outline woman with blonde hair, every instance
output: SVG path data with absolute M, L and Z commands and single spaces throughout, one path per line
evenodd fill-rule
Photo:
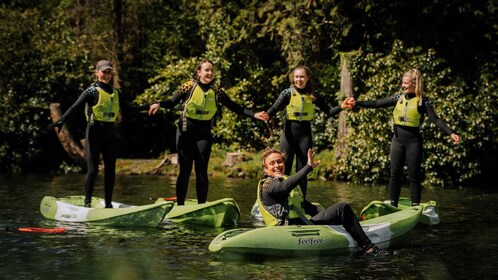
M 424 120 L 425 115 L 437 126 L 451 137 L 455 145 L 460 141 L 459 135 L 449 128 L 446 124 L 434 111 L 428 99 L 423 96 L 423 84 L 421 71 L 413 67 L 403 75 L 401 86 L 402 92 L 383 99 L 368 101 L 354 101 L 350 104 L 366 108 L 377 108 L 394 107 L 393 114 L 393 134 L 390 151 L 390 178 L 389 183 L 390 201 L 391 205 L 397 207 L 399 200 L 403 168 L 406 160 L 408 169 L 408 180 L 410 185 L 410 189 L 412 205 L 418 205 L 421 200 L 421 171 L 423 144 L 422 134 L 420 128 Z

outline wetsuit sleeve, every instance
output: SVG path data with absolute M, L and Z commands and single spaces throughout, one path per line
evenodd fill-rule
M 367 108 L 382 108 L 395 106 L 396 103 L 400 96 L 400 94 L 395 94 L 395 95 L 385 98 L 376 100 L 358 101 L 356 103 L 357 106 Z
M 76 109 L 80 106 L 85 103 L 89 103 L 91 104 L 93 100 L 94 100 L 97 93 L 95 88 L 94 87 L 90 87 L 83 91 L 79 97 L 71 107 L 66 111 L 58 122 L 65 122 L 66 120 L 74 111 Z
M 454 131 L 448 127 L 444 121 L 438 117 L 429 101 L 425 100 L 424 99 L 422 107 L 425 112 L 430 120 L 438 127 L 442 130 L 449 135 L 450 135 L 455 132 Z
M 280 94 L 278 98 L 275 102 L 267 111 L 270 117 L 273 117 L 276 113 L 284 108 L 289 104 L 290 100 L 290 89 L 284 89 Z
M 302 169 L 292 176 L 291 176 L 286 180 L 278 180 L 276 179 L 269 183 L 267 190 L 268 193 L 277 194 L 284 193 L 288 194 L 289 193 L 296 187 L 297 187 L 301 179 L 306 178 L 307 174 L 311 172 L 314 169 L 309 165 L 304 166 Z
M 186 95 L 190 92 L 194 84 L 190 81 L 181 85 L 174 93 L 172 97 L 166 100 L 162 101 L 157 101 L 162 108 L 168 108 L 168 109 L 172 108 L 177 105 L 180 101 L 184 99 Z
M 332 108 L 327 104 L 321 96 L 315 93 L 314 98 L 314 102 L 322 112 L 329 116 L 333 116 L 341 112 L 342 110 L 341 106 L 340 105 Z
M 217 90 L 216 88 L 216 93 L 218 100 L 221 104 L 225 106 L 232 111 L 240 115 L 246 115 L 244 116 L 254 117 L 255 113 L 252 110 L 245 108 L 231 100 L 222 88 L 218 88 Z

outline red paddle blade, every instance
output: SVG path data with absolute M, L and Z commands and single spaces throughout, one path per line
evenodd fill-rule
M 42 228 L 31 227 L 27 228 L 19 228 L 18 230 L 22 232 L 35 232 L 52 233 L 61 233 L 65 231 L 65 228 Z
M 173 197 L 162 198 L 164 199 L 162 200 L 169 201 L 176 201 L 177 199 L 177 197 L 175 196 Z

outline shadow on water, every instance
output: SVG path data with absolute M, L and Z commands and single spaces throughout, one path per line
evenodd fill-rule
M 451 190 L 426 188 L 422 198 L 439 202 L 441 213 L 441 224 L 434 226 L 417 226 L 407 240 L 390 250 L 395 254 L 385 257 L 366 257 L 349 253 L 329 256 L 294 258 L 282 258 L 226 256 L 209 252 L 208 246 L 212 239 L 227 228 L 214 228 L 177 224 L 165 221 L 157 228 L 123 228 L 101 227 L 75 223 L 64 223 L 46 220 L 40 214 L 39 205 L 43 196 L 49 195 L 58 197 L 83 194 L 84 175 L 30 175 L 12 176 L 0 175 L 0 194 L 4 199 L 1 206 L 0 223 L 9 229 L 0 231 L 0 255 L 1 279 L 223 279 L 227 278 L 242 279 L 498 279 L 498 274 L 496 253 L 498 245 L 497 231 L 498 195 L 496 191 L 471 189 Z M 349 202 L 357 215 L 371 200 L 382 200 L 388 197 L 387 186 L 360 186 L 334 182 L 309 182 L 309 200 L 328 206 L 339 201 Z M 159 197 L 175 196 L 174 178 L 160 176 L 118 176 L 113 200 L 137 205 L 150 203 Z M 226 180 L 210 181 L 209 200 L 227 197 L 235 198 L 242 212 L 238 227 L 259 227 L 252 218 L 250 212 L 256 198 L 255 188 L 258 180 Z M 19 232 L 17 227 L 65 227 L 66 231 L 61 234 L 31 233 Z M 102 196 L 102 178 L 98 178 L 95 196 Z M 195 181 L 190 184 L 188 196 L 195 199 Z M 408 196 L 408 188 L 402 190 L 402 196 Z

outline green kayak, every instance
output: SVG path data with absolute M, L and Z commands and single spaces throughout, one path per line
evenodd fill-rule
M 352 252 L 360 250 L 358 245 L 342 226 L 326 225 L 294 225 L 290 226 L 265 227 L 253 229 L 244 228 L 225 231 L 213 239 L 209 246 L 210 251 L 229 255 L 233 254 L 252 255 L 283 256 L 289 257 L 298 256 L 329 255 L 344 252 Z M 387 215 L 360 222 L 364 231 L 379 248 L 387 248 L 403 240 L 415 226 L 422 212 L 422 207 L 416 206 L 402 211 L 398 211 Z
M 381 216 L 388 214 L 406 209 L 411 207 L 411 199 L 402 197 L 399 201 L 398 208 L 391 206 L 389 200 L 383 201 L 372 201 L 368 206 L 364 207 L 360 214 L 360 218 L 363 220 L 366 220 Z M 435 201 L 430 201 L 428 202 L 420 203 L 423 209 L 422 214 L 419 219 L 420 223 L 428 225 L 436 225 L 440 223 L 439 212 L 439 207 Z
M 116 202 L 112 202 L 113 208 L 111 209 L 104 208 L 104 199 L 93 197 L 91 207 L 92 208 L 84 207 L 84 196 L 70 196 L 61 198 L 57 198 L 50 196 L 45 196 L 42 200 L 40 206 L 40 212 L 45 218 L 59 221 L 72 222 L 79 222 L 90 223 L 95 225 L 116 226 L 126 226 L 155 227 L 159 225 L 167 214 L 173 207 L 174 203 L 169 201 L 139 206 L 134 206 Z
M 176 223 L 182 223 L 195 224 L 216 227 L 223 227 L 236 226 L 240 215 L 240 210 L 235 200 L 231 198 L 224 198 L 214 201 L 210 201 L 200 204 L 198 204 L 196 199 L 189 199 L 185 201 L 185 205 L 175 205 L 171 211 L 166 216 L 167 219 Z M 168 198 L 161 198 L 156 201 L 156 203 L 168 200 Z

